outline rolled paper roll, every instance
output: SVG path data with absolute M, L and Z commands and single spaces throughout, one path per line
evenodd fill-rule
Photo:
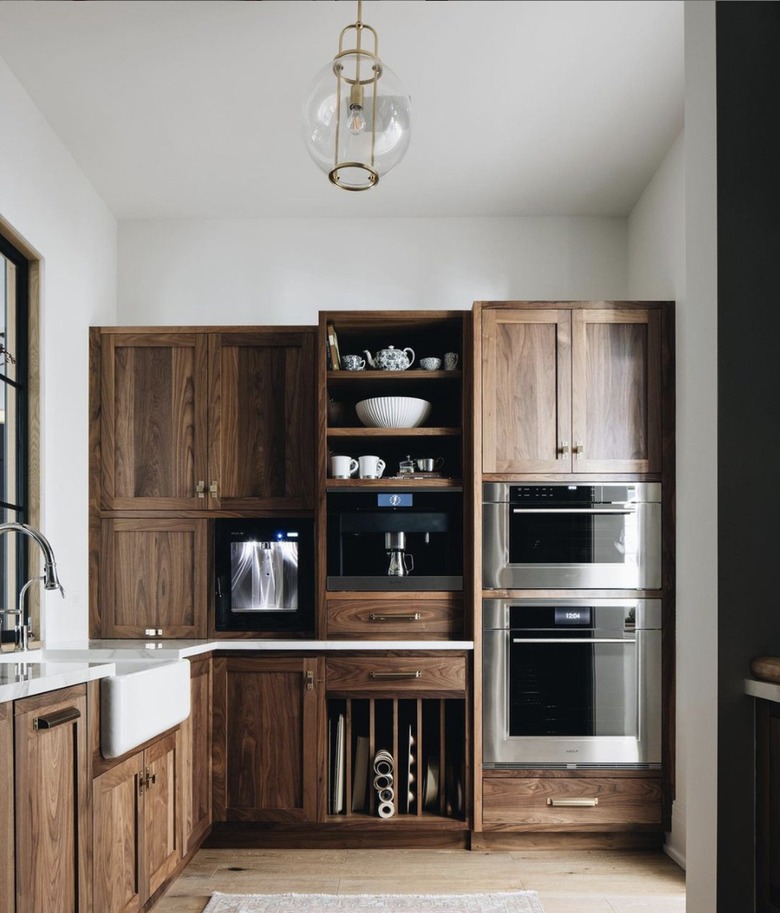
M 379 817 L 384 819 L 389 818 L 393 816 L 395 812 L 394 806 L 392 802 L 384 802 L 379 805 L 377 809 L 377 813 Z
M 378 790 L 377 796 L 380 803 L 393 802 L 395 795 L 393 788 L 387 787 L 382 789 Z
M 375 776 L 373 783 L 375 789 L 380 790 L 386 788 L 392 787 L 394 782 L 394 778 L 391 773 L 384 775 L 379 775 Z
M 394 767 L 392 760 L 387 760 L 383 758 L 375 761 L 374 768 L 376 774 L 381 775 L 390 775 L 393 773 Z

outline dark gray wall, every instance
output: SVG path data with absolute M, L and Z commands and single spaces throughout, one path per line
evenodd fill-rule
M 780 655 L 780 139 L 780 3 L 729 1 L 716 4 L 718 172 L 718 487 L 719 599 L 718 913 L 745 913 L 754 909 L 753 868 L 753 701 L 742 694 L 742 684 L 756 655 Z

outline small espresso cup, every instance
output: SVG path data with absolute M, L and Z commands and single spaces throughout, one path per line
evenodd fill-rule
M 444 354 L 444 369 L 450 371 L 455 370 L 458 364 L 458 354 L 453 352 L 449 352 Z
M 343 369 L 350 371 L 360 371 L 365 369 L 366 364 L 366 360 L 359 355 L 353 354 L 347 354 L 342 356 L 341 360 Z
M 333 478 L 346 479 L 351 477 L 358 471 L 359 465 L 357 460 L 347 455 L 333 455 L 330 460 L 331 468 L 331 475 Z
M 426 357 L 421 359 L 419 363 L 422 369 L 429 371 L 437 370 L 441 367 L 442 361 L 439 357 Z
M 420 471 L 425 472 L 429 472 L 440 469 L 443 465 L 444 461 L 443 457 L 437 458 L 420 458 L 416 460 L 417 468 Z
M 358 463 L 359 465 L 359 477 L 363 479 L 377 479 L 381 477 L 386 465 L 384 461 L 377 456 L 369 455 L 364 455 L 359 457 Z

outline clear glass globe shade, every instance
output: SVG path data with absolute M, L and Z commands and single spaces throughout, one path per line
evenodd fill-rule
M 359 163 L 372 169 L 381 177 L 400 162 L 408 148 L 410 137 L 410 99 L 396 75 L 385 65 L 366 54 L 349 53 L 327 64 L 316 77 L 303 107 L 303 134 L 307 150 L 318 166 L 328 175 L 342 163 Z M 340 171 L 341 183 L 360 189 L 365 186 L 367 171 L 348 167 Z M 351 89 L 356 77 L 362 82 L 362 98 L 356 98 Z M 374 66 L 379 66 L 379 78 L 373 82 Z M 356 101 L 360 102 L 359 110 L 354 107 Z M 336 106 L 340 99 L 340 112 Z M 376 90 L 376 106 L 373 98 Z

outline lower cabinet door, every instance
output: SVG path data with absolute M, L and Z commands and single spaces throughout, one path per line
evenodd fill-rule
M 214 662 L 214 734 L 213 770 L 214 816 L 217 821 L 261 821 L 290 823 L 315 820 L 317 815 L 317 760 L 320 710 L 324 707 L 322 658 L 217 658 Z
M 212 661 L 210 657 L 194 657 L 190 659 L 191 673 L 191 708 L 189 717 L 181 723 L 182 747 L 182 769 L 181 814 L 183 825 L 182 853 L 186 855 L 198 845 L 211 824 L 212 816 L 211 768 L 212 724 L 211 704 L 212 700 Z
M 132 913 L 142 906 L 143 881 L 139 856 L 139 829 L 144 772 L 143 753 L 141 752 L 125 760 L 93 780 L 93 828 L 94 840 L 93 863 L 93 909 L 102 913 Z
M 175 731 L 110 768 L 93 781 L 93 909 L 94 913 L 136 913 L 175 871 L 181 857 L 181 841 L 176 799 L 179 732 Z
M 16 848 L 16 913 L 87 913 L 91 908 L 91 882 L 88 861 L 92 841 L 87 743 L 86 690 L 84 685 L 15 701 L 15 760 Z
M 13 772 L 14 757 L 13 748 L 13 704 L 9 702 L 0 704 L 0 768 L 6 773 L 6 784 L 0 792 L 0 874 L 0 913 L 13 913 L 15 904 L 14 853 L 14 807 Z

